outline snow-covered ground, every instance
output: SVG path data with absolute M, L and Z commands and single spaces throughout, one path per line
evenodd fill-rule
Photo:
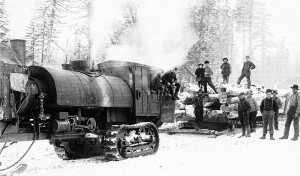
M 204 135 L 176 135 L 160 134 L 161 140 L 159 152 L 154 155 L 118 161 L 106 161 L 99 157 L 95 158 L 65 161 L 57 158 L 54 152 L 53 147 L 49 145 L 48 141 L 40 141 L 36 142 L 26 157 L 22 160 L 20 164 L 27 164 L 26 170 L 20 174 L 13 175 L 44 176 L 69 175 L 75 176 L 84 175 L 123 175 L 156 176 L 161 175 L 166 176 L 171 175 L 188 176 L 192 175 L 205 176 L 242 176 L 272 176 L 276 175 L 289 176 L 299 176 L 300 172 L 299 168 L 300 164 L 300 141 L 282 140 L 277 139 L 282 135 L 284 127 L 284 121 L 280 121 L 280 131 L 275 131 L 276 140 L 272 141 L 268 139 L 264 140 L 259 139 L 262 133 L 262 128 L 258 129 L 257 133 L 252 134 L 252 138 L 246 138 L 238 139 L 240 133 L 223 135 L 216 138 L 209 138 Z M 4 151 L 0 159 L 3 163 L 0 169 L 17 159 L 27 148 L 31 142 L 21 142 L 10 147 Z M 0 174 L 9 174 L 9 172 L 5 172 Z M 292 131 L 290 138 L 294 135 Z

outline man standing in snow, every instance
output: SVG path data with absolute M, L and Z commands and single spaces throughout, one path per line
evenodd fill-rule
M 249 120 L 250 130 L 251 134 L 252 132 L 256 132 L 256 118 L 257 112 L 259 108 L 259 107 L 256 101 L 252 96 L 253 95 L 253 91 L 251 90 L 247 93 L 247 97 L 246 99 L 249 103 L 251 107 L 250 111 L 249 112 Z
M 173 101 L 174 100 L 179 99 L 178 94 L 181 85 L 178 83 L 177 82 L 176 71 L 177 73 L 177 68 L 174 68 L 174 70 L 164 73 L 164 74 L 161 79 L 162 79 L 163 84 L 167 87 L 171 95 Z M 174 92 L 174 86 L 176 87 L 175 91 L 175 95 Z
M 275 140 L 273 136 L 274 133 L 273 126 L 274 112 L 278 111 L 278 107 L 276 102 L 272 97 L 272 91 L 269 89 L 266 90 L 266 95 L 267 97 L 261 101 L 260 110 L 262 114 L 263 122 L 263 136 L 259 139 L 266 139 L 267 129 L 269 125 L 270 138 L 271 140 Z
M 204 92 L 207 93 L 207 84 L 213 89 L 216 94 L 218 93 L 213 83 L 212 84 L 212 80 L 211 76 L 213 75 L 213 71 L 212 70 L 209 66 L 209 62 L 210 63 L 207 59 L 204 63 L 205 64 L 205 68 L 204 79 L 205 77 L 204 81 L 205 79 L 204 84 Z
M 255 69 L 256 66 L 250 61 L 250 57 L 248 56 L 245 57 L 246 61 L 244 63 L 242 70 L 241 76 L 238 79 L 237 84 L 239 85 L 244 77 L 246 77 L 247 81 L 248 86 L 247 84 L 248 89 L 250 89 L 251 85 L 251 81 L 250 77 L 251 73 L 251 69 Z
M 287 113 L 287 117 L 285 125 L 284 133 L 283 137 L 279 138 L 280 139 L 287 139 L 289 135 L 289 131 L 290 127 L 292 121 L 294 121 L 294 138 L 290 139 L 294 141 L 298 140 L 299 134 L 299 122 L 300 104 L 300 98 L 298 94 L 298 85 L 293 85 L 292 87 L 293 93 L 289 99 L 290 103 L 289 102 L 290 106 L 289 109 Z
M 242 128 L 242 134 L 239 138 L 246 136 L 247 137 L 251 137 L 250 134 L 249 118 L 249 114 L 248 114 L 251 108 L 250 104 L 249 103 L 245 98 L 245 94 L 243 93 L 244 92 L 240 93 L 238 97 L 239 97 L 240 101 L 238 104 L 238 115 Z M 247 130 L 247 135 L 246 133 Z
M 229 76 L 231 73 L 231 67 L 229 63 L 228 64 L 228 60 L 227 58 L 223 58 L 223 63 L 220 67 L 221 71 L 222 69 L 221 73 L 223 77 L 223 82 L 224 84 L 228 84 L 229 82 Z
M 274 124 L 275 130 L 279 130 L 278 125 L 278 119 L 279 113 L 279 109 L 282 108 L 282 104 L 281 100 L 277 97 L 278 92 L 275 90 L 273 92 L 273 98 L 276 102 L 278 106 L 278 111 L 275 112 L 274 119 Z

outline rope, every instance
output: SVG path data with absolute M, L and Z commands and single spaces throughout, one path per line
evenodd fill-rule
M 23 154 L 21 158 L 20 158 L 13 164 L 5 168 L 1 169 L 0 168 L 0 172 L 3 171 L 7 170 L 13 167 L 21 161 L 26 155 L 29 151 L 33 145 L 35 141 L 34 139 L 31 144 L 24 154 Z M 1 154 L 6 144 L 7 143 L 5 143 L 1 150 L 0 154 Z
M 6 149 L 6 141 L 1 149 L 0 154 L 0 156 L 3 151 L 5 147 Z

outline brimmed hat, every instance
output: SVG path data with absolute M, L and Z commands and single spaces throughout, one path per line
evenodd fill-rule
M 203 66 L 205 65 L 201 63 L 199 64 L 198 65 L 198 66 L 202 65 Z
M 251 90 L 250 90 L 246 93 L 249 94 L 253 95 L 253 91 Z
M 244 95 L 246 93 L 242 92 L 237 95 L 239 96 Z
M 206 64 L 210 63 L 207 59 L 204 63 Z
M 228 61 L 228 58 L 224 58 L 222 59 L 223 61 L 226 60 Z
M 267 89 L 266 92 L 267 93 L 271 93 L 274 92 L 270 89 Z
M 273 94 L 278 94 L 278 91 L 277 90 L 273 90 Z
M 295 84 L 290 88 L 299 90 L 298 87 L 299 86 Z

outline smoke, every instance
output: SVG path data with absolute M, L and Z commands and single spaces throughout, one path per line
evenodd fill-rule
M 169 70 L 176 66 L 180 66 L 184 62 L 189 50 L 196 41 L 197 37 L 191 28 L 189 22 L 189 15 L 190 9 L 193 4 L 191 1 L 175 0 L 144 0 L 140 5 L 137 12 L 137 23 L 132 27 L 126 30 L 120 37 L 120 42 L 116 45 L 111 45 L 102 51 L 106 53 L 106 60 L 116 60 L 136 62 L 159 67 L 165 70 Z M 93 9 L 90 26 L 90 33 L 92 40 L 92 46 L 91 53 L 92 59 L 97 60 L 97 52 L 104 48 L 105 44 L 103 44 L 109 40 L 109 32 L 113 31 L 114 21 L 118 20 L 123 17 L 120 11 L 123 1 L 114 0 L 100 3 L 95 1 L 92 5 Z

